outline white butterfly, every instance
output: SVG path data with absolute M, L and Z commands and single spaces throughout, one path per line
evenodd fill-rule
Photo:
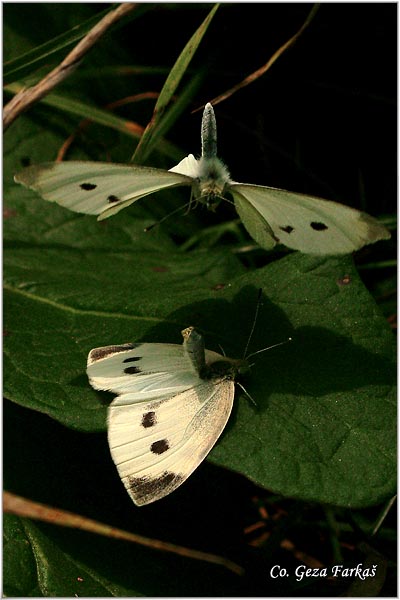
M 15 176 L 15 181 L 37 191 L 44 199 L 55 202 L 76 212 L 99 215 L 98 220 L 107 218 L 140 199 L 155 192 L 180 186 L 190 186 L 192 198 L 213 210 L 218 201 L 228 194 L 232 196 L 237 212 L 250 235 L 264 248 L 271 249 L 277 242 L 305 253 L 324 255 L 346 254 L 379 240 L 391 238 L 389 231 L 376 220 L 367 214 L 335 202 L 271 187 L 239 183 L 231 180 L 228 170 L 216 154 L 217 147 L 216 122 L 213 107 L 209 103 L 205 106 L 202 122 L 202 157 L 198 160 L 191 154 L 169 171 L 139 166 L 108 163 L 71 161 L 60 163 L 46 163 L 27 167 Z
M 87 372 L 91 385 L 98 390 L 106 390 L 118 394 L 109 406 L 108 415 L 108 438 L 111 454 L 123 482 L 131 498 L 138 506 L 148 504 L 169 494 L 184 482 L 208 454 L 221 434 L 231 413 L 234 397 L 234 381 L 237 374 L 248 367 L 247 361 L 230 359 L 212 351 L 205 350 L 203 338 L 192 326 L 182 331 L 183 345 L 156 343 L 141 343 L 102 347 L 91 350 L 88 357 Z

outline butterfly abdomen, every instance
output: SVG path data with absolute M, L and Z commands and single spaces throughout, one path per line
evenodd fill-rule
M 194 327 L 191 326 L 181 331 L 184 340 L 183 347 L 185 355 L 188 357 L 196 374 L 200 374 L 205 368 L 205 349 L 203 336 L 196 331 Z
M 181 331 L 184 340 L 183 345 L 184 353 L 189 359 L 194 370 L 201 379 L 206 380 L 221 381 L 230 380 L 234 381 L 237 376 L 248 362 L 240 359 L 232 359 L 207 351 L 207 357 L 205 353 L 204 337 L 192 326 Z

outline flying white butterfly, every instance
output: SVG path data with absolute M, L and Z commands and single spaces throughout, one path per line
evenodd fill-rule
M 169 171 L 139 166 L 108 163 L 71 161 L 60 163 L 46 163 L 27 167 L 15 176 L 15 181 L 37 191 L 44 199 L 55 202 L 76 212 L 99 215 L 98 220 L 107 218 L 140 199 L 155 192 L 180 186 L 190 186 L 192 198 L 212 209 L 221 198 L 231 195 L 240 218 L 251 236 L 264 248 L 271 249 L 277 242 L 305 253 L 324 255 L 346 254 L 379 240 L 391 238 L 389 231 L 376 220 L 367 214 L 335 202 L 270 187 L 233 182 L 226 167 L 217 156 L 216 120 L 212 106 L 209 102 L 205 107 L 202 122 L 202 157 L 198 160 L 191 154 Z
M 231 413 L 234 397 L 234 381 L 238 373 L 249 368 L 246 360 L 235 360 L 205 349 L 202 336 L 191 326 L 182 331 L 183 345 L 159 343 L 136 343 L 102 347 L 91 350 L 88 356 L 87 372 L 91 385 L 98 390 L 106 390 L 118 394 L 109 406 L 108 415 L 108 438 L 111 454 L 123 482 L 134 503 L 138 506 L 148 504 L 169 494 L 184 482 L 208 454 L 221 434 Z

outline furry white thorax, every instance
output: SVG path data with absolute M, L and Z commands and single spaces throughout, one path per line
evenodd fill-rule
M 218 157 L 196 159 L 191 153 L 169 171 L 189 176 L 196 181 L 197 185 L 194 189 L 194 195 L 195 199 L 208 205 L 223 197 L 226 185 L 231 183 L 229 171 L 222 161 Z

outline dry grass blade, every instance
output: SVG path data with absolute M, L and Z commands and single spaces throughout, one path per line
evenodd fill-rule
M 109 28 L 112 25 L 124 16 L 133 10 L 138 5 L 135 3 L 123 3 L 114 10 L 110 12 L 93 27 L 89 32 L 75 47 L 59 65 L 49 73 L 36 85 L 22 90 L 4 107 L 3 116 L 3 129 L 6 130 L 13 121 L 22 113 L 48 93 L 61 82 L 67 78 L 75 69 L 83 57 Z
M 220 556 L 195 550 L 159 540 L 131 533 L 68 511 L 57 509 L 47 505 L 31 501 L 8 492 L 3 492 L 3 506 L 4 512 L 19 516 L 47 522 L 61 526 L 79 529 L 104 536 L 136 543 L 154 549 L 179 555 L 184 557 L 211 563 L 224 567 L 238 575 L 243 575 L 244 569 L 235 563 Z
M 211 100 L 210 101 L 212 105 L 216 105 L 229 97 L 244 87 L 255 81 L 267 72 L 280 56 L 296 42 L 313 19 L 319 7 L 319 4 L 315 4 L 300 29 L 276 51 L 266 63 L 258 69 L 249 75 L 239 83 L 220 95 Z

